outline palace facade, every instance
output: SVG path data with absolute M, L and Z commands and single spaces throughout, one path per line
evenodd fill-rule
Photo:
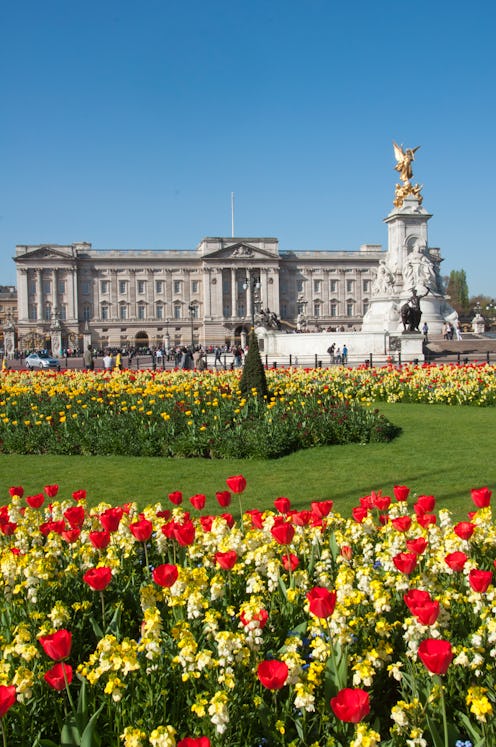
M 54 329 L 63 348 L 81 348 L 89 339 L 95 348 L 166 348 L 194 344 L 208 345 L 231 344 L 245 337 L 257 312 L 268 309 L 280 318 L 282 329 L 358 329 L 369 306 L 372 282 L 376 275 L 379 259 L 385 255 L 379 245 L 362 245 L 358 251 L 282 251 L 276 238 L 204 238 L 195 250 L 95 250 L 90 243 L 18 245 L 16 251 L 18 319 L 16 346 L 21 350 L 51 347 Z

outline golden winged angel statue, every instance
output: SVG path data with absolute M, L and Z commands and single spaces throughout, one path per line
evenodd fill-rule
M 405 183 L 409 183 L 413 174 L 411 165 L 414 159 L 414 155 L 420 146 L 418 146 L 412 149 L 406 149 L 404 150 L 393 141 L 393 146 L 395 158 L 397 162 L 396 166 L 394 168 L 399 172 L 401 180 Z

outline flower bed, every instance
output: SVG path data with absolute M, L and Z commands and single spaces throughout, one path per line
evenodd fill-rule
M 0 406 L 0 450 L 4 453 L 38 454 L 42 453 L 150 456 L 191 456 L 231 458 L 274 458 L 316 445 L 390 441 L 399 431 L 374 409 L 366 408 L 343 392 L 340 386 L 332 386 L 313 372 L 299 372 L 292 375 L 272 375 L 273 396 L 268 400 L 242 396 L 239 387 L 239 373 L 145 372 L 137 373 L 116 371 L 111 374 L 68 371 L 62 374 L 32 373 L 12 373 L 1 379 Z
M 348 521 L 332 510 L 332 501 L 313 502 L 307 510 L 293 511 L 288 498 L 278 497 L 272 511 L 245 510 L 239 526 L 227 511 L 234 492 L 242 503 L 246 482 L 241 475 L 229 478 L 213 499 L 200 493 L 185 501 L 179 492 L 170 493 L 168 505 L 149 506 L 140 514 L 134 504 L 87 508 L 83 489 L 61 500 L 55 485 L 47 485 L 40 494 L 24 497 L 22 487 L 12 487 L 10 503 L 0 508 L 1 614 L 0 723 L 6 745 L 103 745 L 189 747 L 313 746 L 442 745 L 496 743 L 494 673 L 496 651 L 495 594 L 493 581 L 496 535 L 487 487 L 471 491 L 472 505 L 467 521 L 454 523 L 448 510 L 435 511 L 435 498 L 425 495 L 411 501 L 409 488 L 395 485 L 392 498 L 375 493 L 361 498 Z

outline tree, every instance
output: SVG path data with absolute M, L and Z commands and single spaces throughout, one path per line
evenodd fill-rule
M 452 270 L 449 277 L 447 288 L 447 294 L 450 298 L 451 306 L 460 314 L 468 313 L 469 307 L 469 298 L 468 285 L 465 271 L 463 270 Z
M 246 398 L 253 396 L 253 391 L 256 390 L 256 397 L 261 398 L 268 397 L 268 389 L 264 367 L 261 359 L 257 337 L 252 327 L 249 337 L 249 345 L 244 364 L 243 371 L 240 381 L 240 390 Z

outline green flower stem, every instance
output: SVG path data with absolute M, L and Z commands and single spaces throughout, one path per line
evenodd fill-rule
M 76 709 L 72 697 L 70 690 L 69 683 L 67 679 L 67 676 L 65 667 L 63 661 L 62 663 L 62 667 L 66 691 L 69 703 L 71 707 L 72 712 L 76 715 Z
M 441 704 L 443 720 L 443 724 L 444 738 L 445 747 L 449 747 L 448 736 L 448 730 L 446 714 L 446 709 L 444 693 L 444 688 L 441 677 L 436 678 L 439 680 L 441 695 Z
M 102 614 L 102 630 L 105 631 L 105 606 L 104 595 L 103 591 L 100 591 L 101 606 Z
M 5 732 L 4 722 L 4 718 L 0 719 L 0 724 L 2 733 L 2 737 L 3 747 L 7 747 L 6 730 Z

